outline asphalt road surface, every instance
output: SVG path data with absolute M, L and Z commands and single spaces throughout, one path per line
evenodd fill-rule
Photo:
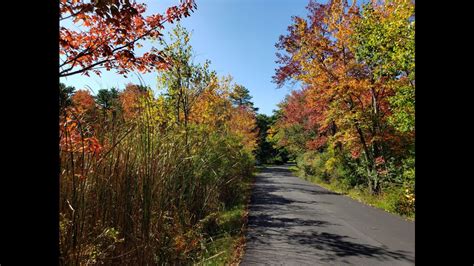
M 241 265 L 414 265 L 414 222 L 407 221 L 400 217 L 363 204 L 344 196 L 330 191 L 294 176 L 288 169 L 288 165 L 268 167 L 257 175 L 249 209 L 249 215 L 246 250 Z

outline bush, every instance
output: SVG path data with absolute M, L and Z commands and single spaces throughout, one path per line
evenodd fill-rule
M 391 211 L 395 212 L 402 215 L 410 216 L 414 215 L 415 209 L 415 194 L 414 190 L 415 178 L 415 172 L 414 157 L 410 157 L 403 160 L 398 165 L 391 159 L 387 164 L 387 174 L 384 176 L 383 183 L 385 187 L 384 192 L 387 196 L 387 202 Z
M 324 182 L 329 184 L 333 187 L 343 191 L 349 191 L 358 195 L 362 195 L 363 199 L 391 212 L 411 217 L 415 214 L 414 175 L 415 171 L 414 164 L 414 157 L 409 157 L 397 165 L 394 160 L 389 160 L 385 166 L 386 171 L 379 176 L 383 189 L 379 195 L 372 195 L 367 188 L 366 169 L 362 162 L 349 157 L 343 157 L 335 156 L 331 150 L 324 152 L 309 151 L 298 156 L 296 162 L 301 175 L 311 181 Z
M 406 189 L 403 187 L 390 187 L 385 190 L 384 195 L 385 200 L 388 210 L 392 212 L 397 213 L 401 215 L 412 216 L 414 213 L 414 206 L 411 200 L 408 196 Z
M 297 160 L 296 160 L 298 168 L 302 170 L 304 175 L 308 177 L 316 177 L 328 183 L 330 179 L 330 174 L 326 168 L 326 163 L 328 160 L 328 155 L 325 153 L 321 153 L 313 151 L 309 151 L 297 157 Z

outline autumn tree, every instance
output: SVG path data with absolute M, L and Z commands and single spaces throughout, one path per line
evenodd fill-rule
M 305 91 L 304 108 L 287 108 L 286 117 L 290 122 L 292 112 L 299 110 L 311 110 L 306 116 L 296 113 L 295 117 L 308 117 L 306 122 L 296 122 L 316 129 L 315 135 L 309 143 L 310 149 L 327 149 L 343 151 L 347 150 L 354 154 L 361 154 L 363 157 L 361 161 L 365 168 L 365 175 L 370 191 L 374 193 L 380 192 L 380 186 L 387 160 L 386 159 L 399 149 L 404 137 L 394 131 L 390 123 L 392 99 L 397 90 L 382 76 L 378 77 L 377 70 L 384 67 L 375 68 L 366 63 L 371 60 L 370 56 L 364 59 L 364 55 L 379 56 L 371 51 L 375 48 L 370 40 L 360 46 L 354 45 L 354 37 L 363 33 L 368 26 L 357 26 L 361 18 L 361 13 L 354 0 L 351 5 L 346 1 L 333 0 L 325 4 L 310 1 L 308 8 L 309 14 L 308 19 L 293 17 L 293 24 L 288 29 L 288 34 L 280 37 L 276 47 L 284 53 L 277 53 L 279 66 L 273 80 L 280 86 L 289 81 L 301 81 Z M 409 57 L 405 57 L 404 63 L 411 62 Z M 385 5 L 373 2 L 372 6 Z M 381 20 L 373 20 L 374 26 Z M 396 32 L 388 31 L 387 36 Z M 376 38 L 377 34 L 371 37 Z
M 214 76 L 206 89 L 199 94 L 194 103 L 191 109 L 190 120 L 193 124 L 203 125 L 215 131 L 223 131 L 226 124 L 230 118 L 230 114 L 233 110 L 231 102 L 229 98 L 229 94 L 231 91 L 231 76 L 219 78 Z
M 145 17 L 146 4 L 140 4 L 127 0 L 95 1 L 91 2 L 82 0 L 60 0 L 60 55 L 59 76 L 64 77 L 81 73 L 88 76 L 90 72 L 100 75 L 102 69 L 110 70 L 114 69 L 117 73 L 125 75 L 131 71 L 150 72 L 156 69 L 165 68 L 169 63 L 160 51 L 154 47 L 141 55 L 136 55 L 136 48 L 141 47 L 143 42 L 147 40 L 161 39 L 165 22 L 172 23 L 190 15 L 197 6 L 193 0 L 181 1 L 179 5 L 169 7 L 164 14 L 153 14 Z
M 74 106 L 80 110 L 91 110 L 95 108 L 96 106 L 94 98 L 88 90 L 82 89 L 77 91 L 72 95 L 71 99 Z
M 121 106 L 123 110 L 123 115 L 126 120 L 132 120 L 138 117 L 143 109 L 143 107 L 140 102 L 142 97 L 146 96 L 151 89 L 145 86 L 130 83 L 126 85 L 124 90 L 119 94 L 119 98 Z
M 231 110 L 230 119 L 228 122 L 231 131 L 241 137 L 244 141 L 244 145 L 249 151 L 253 151 L 257 146 L 257 137 L 259 133 L 259 129 L 256 123 L 256 108 L 253 107 L 254 105 L 252 101 L 251 102 L 252 97 L 249 93 L 249 90 L 242 85 L 235 83 L 231 86 L 228 96 L 228 100 L 232 103 L 233 107 Z
M 175 116 L 175 121 L 178 125 L 182 125 L 186 131 L 185 138 L 187 144 L 188 136 L 188 126 L 191 109 L 199 95 L 206 89 L 213 78 L 216 75 L 214 71 L 209 71 L 209 61 L 206 61 L 203 65 L 199 64 L 195 64 L 192 60 L 193 56 L 192 46 L 189 44 L 190 34 L 185 28 L 178 24 L 169 34 L 169 43 L 162 39 L 163 53 L 170 62 L 170 67 L 158 73 L 158 85 L 159 89 L 164 90 L 169 100 L 169 104 Z
M 414 209 L 415 164 L 415 41 L 415 21 L 414 2 L 410 0 L 392 0 L 380 5 L 364 4 L 360 19 L 354 22 L 354 32 L 352 45 L 357 61 L 365 65 L 370 71 L 372 80 L 385 84 L 391 88 L 394 92 L 387 98 L 390 105 L 390 113 L 388 117 L 389 124 L 395 128 L 397 135 L 403 135 L 397 139 L 397 145 L 391 144 L 399 150 L 393 155 L 403 158 L 397 166 L 400 170 L 399 179 L 405 192 L 405 198 L 409 200 L 402 204 L 402 212 L 407 207 Z
M 355 52 L 356 59 L 367 67 L 372 75 L 372 79 L 378 81 L 390 84 L 394 89 L 394 93 L 390 98 L 392 113 L 389 120 L 400 132 L 414 132 L 415 92 L 415 47 L 414 43 L 415 35 L 414 4 L 411 0 L 392 0 L 383 5 L 378 5 L 368 4 L 364 5 L 360 20 L 355 21 L 355 30 L 353 48 Z
M 323 136 L 316 138 L 317 125 L 310 123 L 310 119 L 311 115 L 314 115 L 313 111 L 308 105 L 306 99 L 307 90 L 302 90 L 300 91 L 293 91 L 278 105 L 279 109 L 274 115 L 276 117 L 276 121 L 271 126 L 267 137 L 268 141 L 276 147 L 281 149 L 283 147 L 289 151 L 292 155 L 294 157 L 302 153 L 308 149 L 314 149 L 315 140 L 319 141 L 324 140 Z

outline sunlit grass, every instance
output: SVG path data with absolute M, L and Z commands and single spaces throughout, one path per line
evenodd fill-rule
M 214 235 L 209 237 L 209 241 L 206 242 L 205 247 L 205 251 L 202 255 L 202 259 L 195 265 L 238 265 L 243 252 L 245 241 L 246 222 L 248 210 L 248 203 L 250 198 L 251 188 L 254 178 L 253 176 L 244 180 L 241 184 L 243 193 L 237 204 L 227 210 L 224 210 L 218 213 L 216 220 L 217 227 Z

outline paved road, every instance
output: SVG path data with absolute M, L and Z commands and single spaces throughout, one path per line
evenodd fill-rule
M 414 222 L 406 221 L 399 217 L 360 203 L 349 198 L 329 191 L 325 189 L 293 176 L 286 166 L 273 166 L 267 168 L 257 175 L 255 186 L 252 195 L 250 207 L 246 249 L 241 265 L 414 265 Z

